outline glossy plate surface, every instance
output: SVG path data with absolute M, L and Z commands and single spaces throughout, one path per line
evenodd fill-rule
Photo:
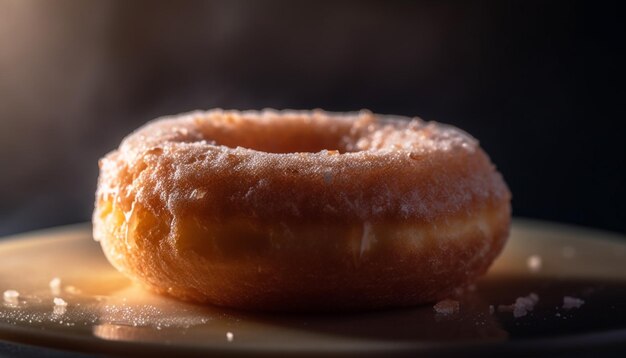
M 299 355 L 327 353 L 341 354 L 364 353 L 387 355 L 391 353 L 434 353 L 443 355 L 461 352 L 519 353 L 578 352 L 591 349 L 617 352 L 626 348 L 626 238 L 608 233 L 529 220 L 515 220 L 511 237 L 504 251 L 486 276 L 456 299 L 460 302 L 460 312 L 449 315 L 436 313 L 431 305 L 407 309 L 347 314 L 299 315 L 256 314 L 188 304 L 149 293 L 128 280 L 109 265 L 96 242 L 92 241 L 89 225 L 66 227 L 20 235 L 0 240 L 0 292 L 8 295 L 0 298 L 0 340 L 86 352 L 126 354 L 149 353 L 254 355 L 284 353 Z M 539 298 L 532 312 L 509 307 L 520 297 L 528 297 L 532 292 Z M 571 308 L 564 308 L 564 296 L 572 297 L 568 301 Z M 60 286 L 50 282 L 56 277 L 60 279 Z

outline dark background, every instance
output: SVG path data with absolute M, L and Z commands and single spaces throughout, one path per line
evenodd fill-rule
M 504 175 L 513 193 L 514 214 L 626 232 L 625 160 L 626 108 L 624 10 L 615 3 L 559 1 L 379 1 L 311 1 L 307 2 L 247 1 L 194 2 L 184 1 L 0 1 L 0 235 L 90 219 L 97 176 L 97 159 L 118 145 L 123 136 L 153 117 L 197 109 L 316 108 L 339 111 L 367 108 L 377 112 L 416 116 L 457 125 L 476 136 Z

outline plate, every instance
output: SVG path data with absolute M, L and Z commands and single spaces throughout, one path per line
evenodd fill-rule
M 344 314 L 262 314 L 189 304 L 147 292 L 120 274 L 108 264 L 97 243 L 92 240 L 89 225 L 70 226 L 20 235 L 0 240 L 0 293 L 5 292 L 0 307 L 0 340 L 79 352 L 133 355 L 146 354 L 205 355 L 289 354 L 300 355 L 367 353 L 371 355 L 412 354 L 498 353 L 535 354 L 554 352 L 617 352 L 626 349 L 626 238 L 615 234 L 537 221 L 516 219 L 508 244 L 487 275 L 453 299 L 459 301 L 459 311 L 451 314 L 437 313 L 431 305 L 402 309 Z

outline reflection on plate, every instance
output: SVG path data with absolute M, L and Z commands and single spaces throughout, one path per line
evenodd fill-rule
M 92 242 L 88 225 L 59 228 L 0 240 L 0 292 L 6 293 L 0 305 L 0 339 L 43 346 L 97 353 L 168 353 L 186 354 L 307 353 L 364 353 L 386 355 L 393 353 L 517 352 L 536 353 L 547 349 L 576 352 L 585 349 L 619 350 L 626 348 L 626 239 L 619 236 L 578 228 L 525 220 L 516 220 L 506 249 L 485 277 L 454 299 L 460 302 L 459 312 L 447 315 L 435 312 L 432 306 L 349 314 L 258 314 L 183 303 L 145 291 L 114 270 L 105 259 L 97 243 Z

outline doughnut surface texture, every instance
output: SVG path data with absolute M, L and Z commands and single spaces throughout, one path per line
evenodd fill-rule
M 156 119 L 125 138 L 118 149 L 101 158 L 94 216 L 94 238 L 99 241 L 108 259 L 118 270 L 155 291 L 186 300 L 244 309 L 284 311 L 354 310 L 414 305 L 443 299 L 482 275 L 500 252 L 509 233 L 511 196 L 505 183 L 475 139 L 457 128 L 423 120 L 373 114 L 367 111 L 340 114 L 321 111 L 234 111 L 212 110 Z

